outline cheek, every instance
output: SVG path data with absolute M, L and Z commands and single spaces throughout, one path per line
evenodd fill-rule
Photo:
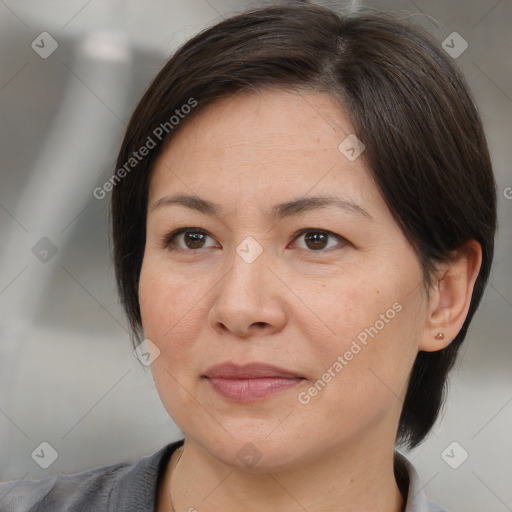
M 400 394 L 416 356 L 420 339 L 424 299 L 421 286 L 416 286 L 421 275 L 412 259 L 411 264 L 400 268 L 391 262 L 375 267 L 368 266 L 360 271 L 338 276 L 327 285 L 317 289 L 315 297 L 315 312 L 322 322 L 316 320 L 315 325 L 322 325 L 322 330 L 315 333 L 313 329 L 309 330 L 310 350 L 314 351 L 317 375 L 324 380 L 329 380 L 329 374 L 343 377 L 330 380 L 338 384 L 328 385 L 332 389 L 339 386 L 359 395 L 375 389 L 392 395 Z M 303 332 L 307 328 L 305 323 L 301 328 Z
M 162 345 L 161 350 L 174 342 L 183 332 L 192 334 L 191 329 L 200 327 L 193 320 L 201 306 L 201 302 L 208 288 L 203 286 L 207 283 L 200 283 L 198 279 L 194 279 L 170 267 L 163 257 L 149 254 L 144 257 L 139 284 L 139 297 L 142 321 L 146 337 L 153 338 Z
M 378 265 L 346 265 L 330 275 L 305 276 L 299 272 L 280 272 L 280 278 L 290 285 L 290 290 L 281 292 L 276 281 L 276 306 L 287 309 L 287 323 L 284 327 L 283 339 L 294 339 L 294 345 L 285 352 L 306 371 L 312 386 L 302 395 L 303 403 L 295 396 L 291 405 L 299 408 L 301 418 L 322 417 L 321 424 L 337 426 L 351 418 L 355 429 L 378 420 L 395 404 L 401 404 L 398 399 L 404 392 L 407 377 L 417 351 L 418 325 L 422 301 L 418 288 L 411 294 L 412 284 L 417 278 L 414 267 L 401 268 L 390 262 L 382 262 Z M 168 412 L 183 430 L 187 425 L 180 425 L 180 419 L 187 421 L 193 411 L 203 415 L 194 398 L 199 372 L 214 358 L 223 342 L 217 335 L 209 336 L 207 324 L 212 298 L 207 296 L 209 290 L 214 294 L 219 272 L 188 273 L 171 266 L 161 256 L 148 254 L 144 259 L 140 279 L 140 304 L 145 336 L 158 345 L 162 355 L 151 366 L 157 390 Z M 216 342 L 213 352 L 208 340 Z
M 160 355 L 151 365 L 151 369 L 156 386 L 164 404 L 179 403 L 180 383 L 188 386 L 188 380 L 184 376 L 194 370 L 194 364 L 197 358 L 194 354 L 195 341 L 200 337 L 200 327 L 199 322 L 195 321 L 200 302 L 200 298 L 193 291 L 196 287 L 178 273 L 169 271 L 159 258 L 150 256 L 144 258 L 140 278 L 139 292 L 141 315 L 145 338 L 150 340 L 160 349 Z M 168 399 L 174 395 L 173 401 Z
M 202 325 L 197 320 L 197 315 L 201 313 L 201 285 L 171 269 L 158 256 L 145 255 L 141 271 L 139 291 L 141 314 L 145 337 L 149 339 L 159 347 L 160 354 L 151 365 L 151 370 L 157 391 L 164 407 L 181 430 L 188 428 L 188 418 L 205 413 L 192 397 L 203 356 L 196 341 L 201 337 L 200 332 Z

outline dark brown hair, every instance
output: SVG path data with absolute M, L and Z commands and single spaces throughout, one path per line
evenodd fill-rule
M 415 361 L 398 428 L 397 441 L 412 448 L 421 442 L 433 426 L 441 408 L 446 380 L 482 295 L 489 276 L 493 255 L 496 224 L 496 187 L 481 120 L 465 79 L 438 42 L 422 29 L 389 14 L 361 11 L 342 15 L 327 8 L 309 4 L 266 7 L 237 15 L 206 29 L 181 46 L 154 79 L 132 115 L 118 156 L 116 169 L 125 169 L 113 187 L 111 205 L 115 271 L 120 296 L 131 326 L 134 344 L 143 338 L 138 296 L 138 285 L 145 244 L 148 183 L 154 161 L 170 138 L 205 107 L 218 99 L 246 89 L 271 88 L 326 92 L 347 112 L 356 136 L 367 146 L 362 157 L 397 223 L 416 251 L 422 267 L 427 294 L 437 262 L 450 261 L 450 252 L 472 238 L 482 246 L 483 258 L 467 317 L 459 333 L 449 346 L 437 352 L 419 352 Z M 126 164 L 143 145 L 152 146 L 146 157 L 128 170 Z

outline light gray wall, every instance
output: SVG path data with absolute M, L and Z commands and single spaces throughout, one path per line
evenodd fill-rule
M 70 472 L 146 455 L 182 436 L 161 405 L 149 371 L 144 371 L 132 354 L 124 317 L 117 301 L 110 258 L 107 219 L 108 198 L 97 200 L 91 192 L 112 174 L 116 153 L 129 115 L 149 81 L 177 45 L 202 28 L 246 7 L 264 5 L 260 2 L 227 0 L 88 2 L 84 0 L 39 1 L 0 1 L 0 177 L 0 479 L 39 478 L 53 473 Z M 460 34 L 469 46 L 457 59 L 472 86 L 483 115 L 498 183 L 500 227 L 493 273 L 481 307 L 474 320 L 461 359 L 452 377 L 446 413 L 426 443 L 407 455 L 418 468 L 428 494 L 454 512 L 512 510 L 512 440 L 511 332 L 512 328 L 511 218 L 512 214 L 511 131 L 512 98 L 510 53 L 512 10 L 511 1 L 388 1 L 363 3 L 412 15 L 441 41 L 454 31 Z M 57 450 L 59 458 L 47 469 L 40 468 L 30 455 L 44 441 Z M 455 470 L 441 456 L 450 443 L 456 442 L 453 466 L 465 449 L 470 457 Z M 59 47 L 48 57 L 53 43 L 43 32 L 48 32 Z M 317 2 L 337 8 L 349 3 Z

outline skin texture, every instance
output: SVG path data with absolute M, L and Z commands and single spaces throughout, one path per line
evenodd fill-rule
M 170 491 L 175 512 L 232 510 L 327 511 L 372 510 L 376 512 L 399 512 L 405 505 L 393 475 L 394 440 L 410 372 L 418 350 L 440 350 L 454 338 L 464 322 L 481 260 L 480 245 L 469 242 L 453 264 L 439 266 L 439 277 L 427 302 L 418 257 L 402 233 L 365 168 L 362 157 L 350 162 L 337 147 L 352 131 L 346 116 L 326 93 L 274 91 L 240 93 L 212 104 L 182 127 L 156 161 L 150 182 L 146 245 L 138 291 L 145 334 L 161 351 L 150 367 L 163 405 L 186 437 L 183 455 L 170 481 L 176 457 L 172 457 L 159 490 L 158 511 L 171 510 Z M 219 396 L 202 376 L 211 365 L 228 361 L 243 364 L 256 361 L 278 365 L 305 378 L 296 387 L 257 402 L 239 404 Z M 333 207 L 315 210 L 279 220 L 265 217 L 275 204 L 318 195 L 332 195 L 358 204 L 372 219 Z M 195 195 L 221 205 L 217 215 L 209 215 L 174 204 L 153 208 L 158 199 L 176 194 Z M 395 313 L 355 356 L 338 372 L 332 365 L 348 351 L 359 333 L 374 325 L 395 304 Z M 209 234 L 189 249 L 182 233 L 166 248 L 163 239 L 180 227 L 200 228 Z M 263 252 L 250 264 L 236 250 L 249 235 L 257 241 Z M 305 405 L 299 397 L 329 370 L 336 375 Z M 306 235 L 295 235 L 303 227 L 340 234 L 308 243 Z M 250 467 L 237 454 L 249 442 L 258 461 Z M 433 339 L 439 331 L 446 335 L 443 341 Z

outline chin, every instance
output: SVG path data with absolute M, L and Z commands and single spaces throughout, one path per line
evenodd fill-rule
M 291 468 L 302 458 L 306 456 L 304 443 L 294 442 L 292 434 L 284 432 L 284 437 L 269 438 L 270 429 L 260 432 L 254 431 L 254 427 L 250 428 L 241 424 L 239 429 L 229 431 L 230 433 L 223 431 L 224 435 L 211 438 L 200 435 L 200 438 L 195 437 L 194 442 L 198 444 L 212 456 L 231 467 L 253 473 L 266 473 L 270 471 L 278 471 Z M 247 433 L 252 430 L 252 434 Z

